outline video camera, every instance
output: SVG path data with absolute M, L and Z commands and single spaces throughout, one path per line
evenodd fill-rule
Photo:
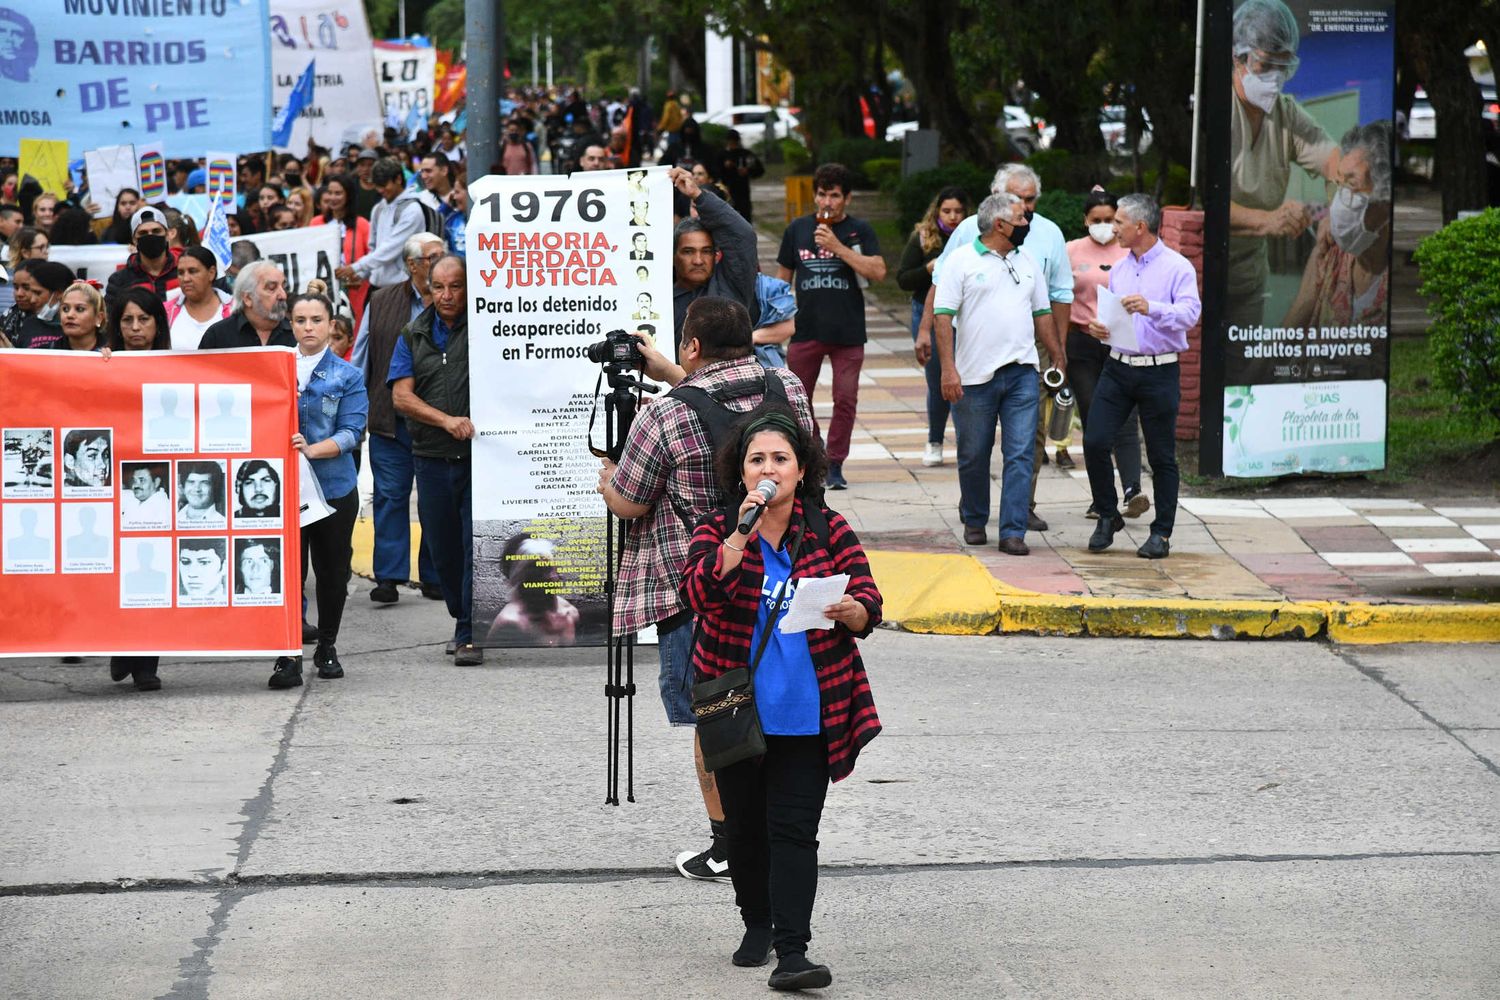
M 615 330 L 605 333 L 605 339 L 587 347 L 586 356 L 591 362 L 615 369 L 624 369 L 644 366 L 645 359 L 638 341 L 634 335 L 623 330 Z

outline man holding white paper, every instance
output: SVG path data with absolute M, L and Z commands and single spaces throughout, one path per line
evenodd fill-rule
M 1175 452 L 1175 429 L 1180 401 L 1179 354 L 1188 350 L 1187 334 L 1202 313 L 1196 271 L 1186 259 L 1163 244 L 1158 235 L 1161 216 L 1160 206 L 1148 195 L 1133 194 L 1120 199 L 1113 224 L 1120 244 L 1130 252 L 1111 272 L 1108 289 L 1099 288 L 1097 317 L 1089 324 L 1088 333 L 1111 347 L 1096 389 L 1084 438 L 1084 454 L 1098 523 L 1089 543 L 1089 551 L 1102 551 L 1112 545 L 1114 533 L 1125 526 L 1118 507 L 1111 456 L 1112 444 L 1133 406 L 1138 408 L 1152 474 L 1157 505 L 1149 539 L 1136 553 L 1146 559 L 1166 558 L 1174 524 L 1179 480 Z M 1127 331 L 1119 317 L 1122 310 L 1133 328 Z

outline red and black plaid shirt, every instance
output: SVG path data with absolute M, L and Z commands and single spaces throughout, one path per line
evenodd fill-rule
M 801 530 L 805 536 L 792 573 L 794 578 L 826 577 L 846 572 L 851 578 L 846 592 L 867 609 L 870 618 L 862 631 L 855 634 L 842 625 L 807 632 L 808 646 L 820 689 L 822 731 L 827 743 L 829 777 L 836 782 L 851 774 L 859 751 L 882 730 L 868 680 L 854 640 L 867 635 L 880 622 L 882 599 L 856 535 L 839 513 L 826 511 L 829 529 L 828 547 L 821 547 L 813 531 L 802 523 L 802 500 L 797 500 L 791 518 L 792 531 Z M 692 662 L 699 679 L 711 679 L 750 662 L 765 572 L 758 536 L 747 545 L 739 567 L 721 580 L 717 575 L 722 566 L 722 540 L 734 527 L 722 510 L 704 519 L 694 531 L 682 582 L 683 595 L 698 617 L 699 631 Z
M 669 395 L 644 405 L 632 425 L 611 483 L 625 500 L 651 507 L 647 514 L 628 523 L 614 606 L 614 632 L 621 634 L 638 631 L 685 609 L 678 587 L 690 540 L 689 525 L 724 503 L 713 468 L 713 444 L 703 424 L 689 405 Z M 688 375 L 680 384 L 698 387 L 710 393 L 735 390 L 747 384 L 763 386 L 766 378 L 779 378 L 800 425 L 809 434 L 813 433 L 812 411 L 800 381 L 787 369 L 764 369 L 752 354 L 740 359 L 713 362 Z M 725 405 L 730 409 L 747 413 L 763 400 L 761 392 L 727 399 Z

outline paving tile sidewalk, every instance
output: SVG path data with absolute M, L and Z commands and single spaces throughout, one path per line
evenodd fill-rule
M 830 505 L 850 518 L 868 548 L 973 555 L 1003 584 L 1046 594 L 1227 600 L 1365 601 L 1376 603 L 1421 603 L 1487 599 L 1500 587 L 1500 501 L 1495 496 L 1440 500 L 1324 497 L 1253 500 L 1182 496 L 1169 559 L 1149 562 L 1134 555 L 1149 533 L 1150 511 L 1127 526 L 1107 553 L 1089 553 L 1085 544 L 1096 523 L 1084 517 L 1090 497 L 1082 462 L 1081 433 L 1075 425 L 1070 451 L 1078 466 L 1070 471 L 1044 465 L 1037 491 L 1038 510 L 1050 530 L 1026 536 L 1033 554 L 1020 558 L 1002 555 L 995 547 L 997 525 L 992 514 L 989 546 L 963 546 L 951 422 L 942 467 L 927 468 L 920 464 L 926 439 L 925 381 L 912 356 L 906 309 L 886 309 L 869 299 L 866 310 L 869 337 L 850 456 L 843 467 L 851 489 L 829 494 Z M 824 422 L 831 414 L 831 374 L 825 364 L 814 399 L 815 414 Z M 774 274 L 776 243 L 761 234 L 762 269 Z M 998 446 L 992 468 L 1000 468 Z M 991 499 L 998 505 L 998 480 Z

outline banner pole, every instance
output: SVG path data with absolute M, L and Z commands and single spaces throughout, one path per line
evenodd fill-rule
M 499 99 L 502 92 L 505 43 L 502 0 L 465 0 L 465 14 L 468 76 L 467 81 L 468 92 L 466 109 L 468 113 L 466 143 L 469 182 L 488 173 L 498 153 Z

